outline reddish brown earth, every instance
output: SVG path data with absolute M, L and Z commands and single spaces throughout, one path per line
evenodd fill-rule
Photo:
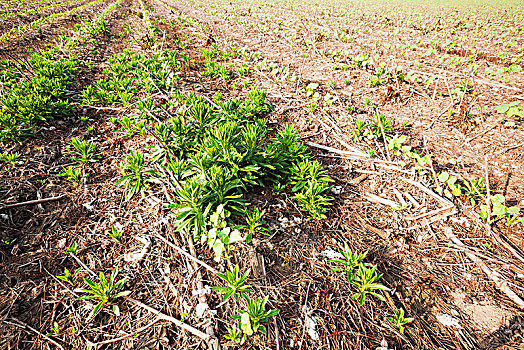
M 333 70 L 334 61 L 321 52 L 356 48 L 337 39 L 318 37 L 319 32 L 300 30 L 301 40 L 315 43 L 305 48 L 284 37 L 213 15 L 207 2 L 189 4 L 172 0 L 145 1 L 150 19 L 157 22 L 163 48 L 177 48 L 175 38 L 192 38 L 189 47 L 180 50 L 195 62 L 182 70 L 178 88 L 185 92 L 193 91 L 211 98 L 218 92 L 228 98 L 245 97 L 248 90 L 233 87 L 233 82 L 202 76 L 202 49 L 216 43 L 223 52 L 232 46 L 260 52 L 259 62 L 236 57 L 227 61 L 236 67 L 246 63 L 252 71 L 241 80 L 267 90 L 275 110 L 266 117 L 272 126 L 293 123 L 304 140 L 343 151 L 356 147 L 377 152 L 374 160 L 349 156 L 313 146 L 309 150 L 322 162 L 339 188 L 326 221 L 308 221 L 287 195 L 276 196 L 270 187 L 251 194 L 247 201 L 267 211 L 266 219 L 274 235 L 242 245 L 234 253 L 230 263 L 253 267 L 249 282 L 257 293 L 270 296 L 271 306 L 282 310 L 269 327 L 268 336 L 258 335 L 240 348 L 287 349 L 378 349 L 386 341 L 390 349 L 516 349 L 522 347 L 523 312 L 495 284 L 481 267 L 488 266 L 519 296 L 524 298 L 523 224 L 508 227 L 501 221 L 486 229 L 467 200 L 454 197 L 455 214 L 448 217 L 426 215 L 443 204 L 403 178 L 411 179 L 435 191 L 435 184 L 406 167 L 402 169 L 380 141 L 351 143 L 354 118 L 372 120 L 374 109 L 361 103 L 365 97 L 374 101 L 378 111 L 394 121 L 392 132 L 408 136 L 409 144 L 432 157 L 431 171 L 450 171 L 469 179 L 488 175 L 491 192 L 505 194 L 509 204 L 524 206 L 524 166 L 521 122 L 510 128 L 499 121 L 494 107 L 522 96 L 523 73 L 515 73 L 510 84 L 477 77 L 467 77 L 457 69 L 439 66 L 429 59 L 420 67 L 408 59 L 401 64 L 407 69 L 440 74 L 440 85 L 390 83 L 373 89 L 368 85 L 375 72 L 368 69 Z M 176 231 L 169 223 L 175 215 L 160 204 L 168 201 L 165 186 L 153 187 L 145 197 L 124 203 L 121 189 L 115 186 L 124 154 L 156 143 L 146 136 L 131 138 L 120 135 L 108 119 L 136 113 L 133 109 L 78 107 L 73 118 L 48 121 L 34 137 L 19 144 L 0 145 L 0 150 L 21 153 L 24 164 L 15 168 L 0 164 L 0 206 L 62 195 L 60 200 L 1 211 L 9 220 L 0 219 L 0 239 L 16 242 L 0 247 L 0 328 L 0 349 L 37 349 L 56 348 L 45 336 L 56 321 L 61 329 L 58 335 L 49 337 L 65 348 L 83 349 L 90 343 L 98 343 L 100 349 L 207 349 L 206 343 L 166 321 L 160 321 L 131 302 L 122 302 L 121 318 L 105 312 L 86 323 L 90 305 L 76 299 L 72 289 L 55 279 L 65 268 L 77 269 L 78 263 L 63 251 L 77 241 L 79 259 L 92 270 L 108 272 L 117 265 L 134 298 L 180 320 L 185 309 L 190 311 L 187 323 L 199 329 L 212 328 L 224 348 L 235 348 L 223 340 L 236 305 L 224 304 L 216 292 L 205 296 L 207 304 L 218 313 L 203 320 L 194 311 L 199 299 L 191 293 L 200 285 L 218 285 L 219 279 L 207 270 L 194 267 L 188 259 L 166 245 L 160 236 L 189 251 L 188 237 Z M 82 52 L 81 59 L 94 59 L 94 68 L 82 67 L 73 94 L 102 76 L 109 57 L 127 47 L 150 53 L 152 49 L 138 1 L 126 0 L 107 18 L 111 33 L 99 40 L 96 58 Z M 353 251 L 368 251 L 368 262 L 377 264 L 389 289 L 384 302 L 370 297 L 363 308 L 351 298 L 353 287 L 336 272 L 322 252 L 338 250 L 347 242 Z M 103 157 L 85 170 L 90 173 L 88 182 L 75 188 L 59 173 L 71 162 L 66 151 L 71 137 L 82 137 L 98 143 Z M 1 48 L 0 58 L 23 57 L 28 47 L 41 49 L 55 41 L 62 28 L 69 35 L 76 21 L 75 17 L 50 24 L 39 37 L 34 32 Z M 273 7 L 234 3 L 217 5 L 213 10 L 255 23 Z M 471 114 L 465 118 L 441 116 L 451 102 L 445 85 L 454 86 L 465 78 L 471 78 L 473 90 L 453 105 L 458 111 L 466 105 Z M 318 92 L 339 98 L 332 106 L 310 110 L 310 99 L 298 90 L 312 82 L 319 83 Z M 411 194 L 421 206 L 398 211 L 369 199 L 365 192 L 398 202 L 395 191 Z M 318 24 L 326 26 L 323 15 L 299 6 L 274 10 L 274 16 L 300 23 L 300 15 L 318 19 Z M 386 318 L 401 307 L 413 320 L 402 335 Z M 287 69 L 298 78 L 290 83 L 257 65 L 263 59 Z M 114 223 L 123 223 L 126 234 L 122 244 L 115 244 L 106 234 Z M 488 47 L 477 59 L 485 66 L 503 67 Z M 145 259 L 129 263 L 124 258 L 143 249 L 142 237 L 151 241 Z M 197 245 L 198 258 L 221 270 L 209 251 Z M 80 15 L 88 19 L 111 4 L 105 1 Z M 161 15 L 168 22 L 179 17 L 195 20 L 184 26 L 163 24 Z M 314 340 L 307 330 L 307 320 L 316 320 L 319 339 Z M 381 61 L 399 62 L 397 52 L 381 51 Z M 378 24 L 370 27 L 369 41 L 380 40 Z M 467 55 L 474 45 L 449 53 L 456 57 Z M 334 15 L 330 26 L 350 25 Z M 452 168 L 449 158 L 464 157 L 460 165 Z M 407 34 L 395 41 L 417 40 Z M 483 114 L 475 112 L 478 105 L 487 107 Z M 451 239 L 450 232 L 465 245 L 461 246 Z M 444 322 L 451 317 L 461 328 Z M 370 49 L 353 53 L 376 53 Z M 131 29 L 123 32 L 124 23 Z

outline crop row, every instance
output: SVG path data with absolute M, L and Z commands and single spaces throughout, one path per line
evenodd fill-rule
M 501 45 L 506 40 L 513 40 L 509 47 L 513 46 L 519 43 L 522 47 L 522 33 L 519 23 L 523 20 L 524 13 L 517 8 L 511 8 L 512 16 L 506 16 L 506 8 L 476 7 L 466 7 L 456 11 L 451 8 L 444 8 L 441 14 L 435 14 L 435 10 L 430 10 L 423 5 L 411 6 L 405 4 L 396 9 L 387 5 L 368 3 L 348 5 L 330 2 L 320 4 L 310 1 L 307 6 L 278 0 L 273 6 L 271 13 L 258 8 L 256 0 L 248 3 L 243 3 L 240 11 L 250 9 L 249 14 L 259 14 L 259 19 L 274 20 L 292 24 L 294 18 L 300 19 L 305 25 L 316 24 L 319 28 L 345 30 L 343 29 L 357 30 L 366 35 L 384 31 L 393 32 L 403 38 L 418 37 L 431 40 L 455 38 L 460 40 L 459 46 L 471 44 L 475 46 L 489 40 L 496 39 L 494 46 Z M 228 4 L 224 2 L 217 2 L 218 6 L 226 8 Z M 276 19 L 275 14 L 281 17 Z M 310 15 L 307 19 L 304 14 Z
M 74 78 L 79 70 L 77 58 L 74 52 L 80 48 L 76 45 L 81 42 L 86 46 L 88 38 L 93 38 L 105 32 L 106 28 L 104 20 L 105 16 L 116 7 L 121 0 L 117 0 L 90 23 L 82 27 L 81 31 L 75 36 L 68 38 L 64 43 L 67 54 L 57 47 L 41 52 L 31 54 L 26 65 L 6 60 L 1 62 L 1 82 L 5 91 L 2 95 L 0 101 L 0 142 L 16 141 L 30 134 L 40 121 L 60 116 L 71 115 L 73 108 L 72 102 L 67 96 L 68 89 L 74 82 Z
M 45 10 L 52 9 L 58 7 L 65 6 L 79 2 L 84 1 L 82 0 L 68 0 L 68 1 L 57 3 L 31 9 L 16 11 L 6 12 L 0 15 L 0 20 L 5 20 L 12 17 L 19 17 L 22 15 L 30 15 L 37 14 Z
M 272 137 L 266 121 L 260 117 L 274 110 L 264 91 L 252 86 L 246 99 L 225 99 L 218 93 L 211 99 L 192 93 L 177 91 L 180 70 L 188 61 L 184 55 L 174 50 L 166 50 L 153 43 L 152 52 L 145 53 L 128 50 L 114 56 L 109 60 L 104 79 L 97 81 L 81 94 L 84 104 L 91 106 L 135 106 L 136 114 L 112 119 L 113 123 L 121 128 L 120 133 L 129 139 L 138 135 L 150 135 L 156 146 L 131 152 L 124 159 L 121 166 L 122 176 L 115 184 L 123 187 L 126 202 L 145 195 L 149 188 L 159 183 L 168 183 L 173 201 L 167 208 L 176 209 L 175 227 L 212 252 L 217 262 L 227 261 L 240 242 L 250 243 L 252 239 L 268 233 L 263 220 L 264 212 L 256 208 L 249 210 L 245 195 L 262 186 L 272 185 L 279 191 L 290 191 L 298 206 L 313 219 L 323 219 L 331 201 L 329 194 L 331 181 L 319 162 L 313 160 L 306 147 L 299 139 L 293 127 L 285 126 Z M 236 342 L 243 342 L 259 331 L 266 334 L 265 321 L 278 313 L 279 309 L 265 310 L 268 297 L 252 298 L 242 282 L 249 273 L 240 274 L 238 265 L 230 272 L 217 275 L 228 283 L 235 283 L 238 288 L 231 290 L 227 287 L 216 287 L 217 291 L 233 297 L 246 308 L 232 318 L 240 320 L 225 337 Z M 206 61 L 204 75 L 215 75 L 215 69 L 227 75 L 232 74 L 219 69 L 219 53 L 216 49 L 203 51 Z M 75 140 L 80 159 L 96 161 L 96 156 L 87 149 L 96 150 L 96 145 Z M 102 302 L 92 311 L 94 316 L 108 303 L 103 300 L 116 301 L 121 295 L 108 290 L 96 295 Z M 142 17 L 152 37 L 158 31 L 148 15 L 146 6 L 141 2 Z M 118 243 L 122 237 L 122 232 L 113 226 L 110 235 Z M 82 291 L 93 294 L 97 289 L 98 282 L 84 280 L 91 287 Z M 363 263 L 359 272 L 355 271 L 355 281 L 371 268 Z M 167 99 L 152 98 L 160 91 Z M 364 300 L 368 290 L 364 290 L 358 297 Z M 374 269 L 370 275 L 376 279 L 380 278 Z M 69 279 L 75 284 L 74 276 L 69 273 Z M 106 277 L 100 276 L 100 284 Z M 246 301 L 243 305 L 239 297 Z
M 51 23 L 57 19 L 75 14 L 77 12 L 90 7 L 99 3 L 106 0 L 95 0 L 66 11 L 58 13 L 54 13 L 48 16 L 41 18 L 30 23 L 18 26 L 5 33 L 0 36 L 0 42 L 7 42 L 11 40 L 16 37 L 23 35 L 28 31 L 34 29 L 38 30 L 41 26 L 47 23 Z

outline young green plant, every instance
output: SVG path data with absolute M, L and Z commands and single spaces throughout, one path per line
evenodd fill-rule
M 97 283 L 87 278 L 82 279 L 91 289 L 78 289 L 77 291 L 91 294 L 93 295 L 79 297 L 78 299 L 83 300 L 93 299 L 98 301 L 92 312 L 90 317 L 94 316 L 101 310 L 104 305 L 112 305 L 112 311 L 116 316 L 120 316 L 120 309 L 114 302 L 119 298 L 129 295 L 132 291 L 121 291 L 126 280 L 125 278 L 116 281 L 116 277 L 118 273 L 118 266 L 111 273 L 109 280 L 108 281 L 101 271 L 99 277 L 100 282 Z
M 212 289 L 221 293 L 224 295 L 223 301 L 229 299 L 232 295 L 237 302 L 239 301 L 239 296 L 249 292 L 249 285 L 243 285 L 246 279 L 250 272 L 248 269 L 244 274 L 240 275 L 239 268 L 237 264 L 232 271 L 226 271 L 225 274 L 217 273 L 217 276 L 224 280 L 228 286 L 216 286 L 212 287 Z

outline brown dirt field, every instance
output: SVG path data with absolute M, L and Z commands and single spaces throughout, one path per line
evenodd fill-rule
M 314 43 L 304 48 L 284 36 L 246 25 L 257 22 L 272 9 L 235 3 L 212 6 L 205 2 L 188 3 L 174 0 L 146 0 L 149 17 L 158 28 L 162 48 L 178 49 L 193 60 L 180 73 L 177 89 L 186 93 L 192 91 L 212 99 L 217 92 L 229 99 L 246 97 L 248 90 L 233 84 L 245 82 L 266 89 L 275 111 L 265 116 L 272 127 L 293 124 L 304 141 L 315 143 L 309 148 L 335 181 L 334 200 L 326 220 L 307 220 L 287 193 L 277 197 L 269 187 L 248 195 L 247 202 L 268 212 L 265 217 L 273 236 L 255 239 L 251 244 L 239 244 L 228 264 L 253 268 L 248 282 L 258 295 L 270 295 L 270 307 L 282 310 L 269 326 L 268 336 L 257 334 L 240 349 L 523 349 L 524 314 L 486 274 L 486 266 L 520 296 L 524 296 L 523 225 L 505 226 L 501 221 L 487 229 L 466 199 L 440 200 L 423 189 L 436 187 L 412 170 L 399 165 L 380 141 L 350 143 L 355 118 L 372 120 L 376 111 L 394 119 L 391 134 L 406 135 L 412 148 L 432 155 L 428 172 L 449 171 L 469 179 L 488 175 L 491 193 L 503 193 L 510 204 L 524 206 L 523 128 L 504 126 L 494 108 L 522 94 L 523 74 L 515 72 L 511 85 L 465 74 L 429 60 L 420 67 L 409 59 L 402 63 L 406 69 L 436 73 L 451 87 L 470 77 L 473 90 L 452 105 L 459 110 L 467 108 L 471 115 L 442 116 L 451 102 L 445 85 L 387 84 L 373 88 L 368 85 L 374 71 L 356 67 L 349 72 L 331 69 L 336 62 L 323 53 L 338 49 L 356 50 L 352 46 L 334 38 L 316 40 L 318 32 L 302 32 L 302 40 Z M 66 268 L 74 270 L 80 265 L 63 251 L 75 241 L 80 248 L 76 255 L 90 270 L 107 272 L 117 265 L 133 298 L 178 319 L 188 312 L 187 323 L 201 330 L 212 330 L 225 348 L 240 348 L 223 340 L 238 304 L 224 303 L 215 291 L 199 297 L 194 291 L 219 284 L 218 278 L 165 244 L 162 238 L 188 251 L 193 244 L 170 224 L 176 214 L 160 205 L 171 200 L 166 185 L 151 188 L 145 197 L 125 202 L 120 188 L 115 187 L 121 161 L 129 151 L 155 145 L 155 140 L 146 136 L 126 137 L 108 119 L 138 113 L 134 108 L 78 107 L 72 118 L 47 121 L 31 140 L 0 146 L 0 150 L 23 153 L 24 164 L 14 169 L 0 164 L 0 203 L 10 204 L 62 195 L 57 201 L 5 210 L 8 220 L 0 218 L 0 239 L 16 239 L 15 244 L 0 247 L 0 312 L 0 349 L 55 349 L 49 337 L 65 348 L 81 349 L 93 343 L 95 349 L 210 349 L 205 342 L 127 301 L 121 302 L 121 318 L 105 312 L 88 321 L 91 304 L 76 299 L 76 292 L 55 278 Z M 72 93 L 76 93 L 104 76 L 108 58 L 127 47 L 150 54 L 153 49 L 138 0 L 125 0 L 108 18 L 111 33 L 99 40 L 96 56 L 80 51 L 80 61 L 93 60 L 93 69 L 83 66 Z M 337 274 L 325 254 L 342 248 L 346 241 L 353 251 L 368 251 L 368 261 L 377 265 L 389 290 L 385 302 L 370 297 L 363 308 L 352 298 L 352 285 Z M 210 49 L 215 42 L 221 50 L 246 47 L 249 52 L 260 52 L 259 59 L 232 58 L 223 61 L 236 69 L 246 63 L 251 73 L 232 81 L 201 75 L 204 60 L 201 49 Z M 84 167 L 89 181 L 75 188 L 60 174 L 62 167 L 71 163 L 66 148 L 72 136 L 97 142 L 102 153 L 100 161 Z M 33 34 L 0 49 L 0 58 L 23 57 L 28 47 L 43 48 L 54 41 L 61 29 L 70 34 L 75 22 L 73 18 L 51 24 L 41 39 Z M 325 27 L 323 15 L 298 6 L 276 10 L 274 16 L 299 23 L 300 16 L 309 15 Z M 311 99 L 299 90 L 318 82 L 317 92 L 337 98 L 331 106 L 321 98 L 317 109 L 310 109 Z M 401 307 L 413 320 L 402 335 L 386 318 Z M 366 194 L 397 202 L 399 191 L 409 203 L 404 210 L 394 210 Z M 298 77 L 290 82 L 260 65 L 264 59 Z M 126 233 L 122 244 L 115 244 L 106 234 L 115 223 L 121 223 Z M 211 252 L 196 244 L 197 258 L 222 271 L 226 266 L 215 263 Z M 483 66 L 504 67 L 488 48 L 477 58 Z M 376 150 L 375 159 L 346 155 L 353 147 Z M 244 24 L 211 14 L 212 10 L 247 19 Z M 392 63 L 400 61 L 398 53 L 385 51 L 380 59 Z M 197 316 L 194 309 L 203 299 L 209 308 L 204 317 Z M 111 4 L 106 1 L 81 15 L 91 17 Z M 144 249 L 144 240 L 148 241 L 145 258 L 130 262 L 128 258 Z M 447 53 L 455 57 L 467 56 L 475 45 Z M 378 40 L 381 26 L 370 26 L 369 41 Z M 451 216 L 432 212 L 450 204 L 455 210 Z M 45 337 L 55 321 L 60 325 L 60 334 Z M 177 39 L 192 39 L 186 48 L 177 47 Z M 462 164 L 453 167 L 448 159 L 463 156 Z M 307 329 L 311 322 L 316 323 L 317 340 Z M 376 102 L 376 109 L 362 104 L 364 97 Z M 167 25 L 178 18 L 190 19 L 183 24 Z M 488 107 L 482 115 L 475 113 L 476 105 Z M 334 15 L 331 27 L 344 22 Z M 420 206 L 407 199 L 408 192 Z M 266 25 L 278 23 L 274 17 Z M 427 33 L 422 25 L 417 31 Z M 415 35 L 405 38 L 416 41 Z

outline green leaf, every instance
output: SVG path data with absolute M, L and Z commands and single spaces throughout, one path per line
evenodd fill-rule
M 95 307 L 93 310 L 92 315 L 93 316 L 97 314 L 103 306 L 105 303 L 105 301 L 100 301 Z
M 280 309 L 273 309 L 266 314 L 266 318 L 271 318 L 269 317 L 275 316 L 280 313 Z
M 250 317 L 248 313 L 243 313 L 241 316 L 241 330 L 249 337 L 253 335 L 253 330 L 251 326 L 251 321 Z
M 501 204 L 505 202 L 505 198 L 504 196 L 500 194 L 497 194 L 491 197 L 491 201 L 494 205 L 497 204 Z
M 505 215 L 507 211 L 507 207 L 506 206 L 497 204 L 498 205 L 494 205 L 492 209 L 492 214 L 496 216 L 503 216 Z
M 232 243 L 233 243 L 244 240 L 243 239 L 243 237 L 241 235 L 239 230 L 233 230 L 229 238 L 229 242 Z
M 506 105 L 501 105 L 497 107 L 496 106 L 496 111 L 499 113 L 506 113 L 509 109 L 511 106 L 508 104 L 504 104 Z
M 512 207 L 507 208 L 507 214 L 513 215 L 517 215 L 520 211 L 520 208 L 516 206 L 512 206 Z
M 223 301 L 224 299 L 224 301 L 231 297 L 232 294 L 233 296 L 234 290 L 228 290 L 224 295 Z M 235 298 L 238 302 L 238 297 L 239 296 L 235 295 Z
M 112 298 L 115 299 L 122 297 L 127 296 L 132 293 L 130 292 L 132 291 L 124 291 L 122 292 L 121 292 L 117 294 Z
M 438 175 L 438 177 L 439 181 L 444 183 L 445 182 L 449 179 L 449 173 L 445 172 L 443 172 Z
M 461 188 L 458 186 L 454 186 L 453 191 L 452 189 L 452 194 L 455 196 L 460 196 L 461 194 Z

